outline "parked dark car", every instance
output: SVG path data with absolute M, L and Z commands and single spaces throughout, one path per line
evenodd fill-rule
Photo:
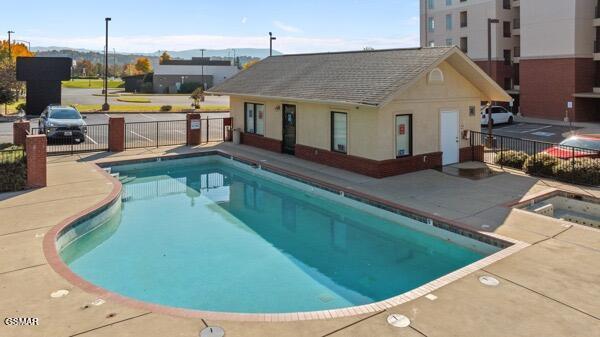
M 67 106 L 48 106 L 42 113 L 39 120 L 39 133 L 47 135 L 48 139 L 59 140 L 69 140 L 81 143 L 85 141 L 87 130 L 87 125 L 84 120 L 84 117 L 75 108 Z
M 577 135 L 564 140 L 558 145 L 545 150 L 544 152 L 554 157 L 561 159 L 567 159 L 589 157 L 600 157 L 600 135 Z

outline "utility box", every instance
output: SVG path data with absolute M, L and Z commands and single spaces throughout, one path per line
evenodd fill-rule
M 61 81 L 66 80 L 70 80 L 71 76 L 72 59 L 64 57 L 18 57 L 16 73 L 17 80 L 26 82 L 27 95 L 26 100 L 26 115 L 40 115 L 43 110 L 49 105 L 54 104 L 61 104 Z

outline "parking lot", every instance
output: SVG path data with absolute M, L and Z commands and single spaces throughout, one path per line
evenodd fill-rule
M 493 128 L 493 133 L 497 135 L 509 137 L 529 139 L 542 142 L 559 143 L 566 138 L 565 135 L 571 131 L 576 131 L 581 128 L 574 127 L 543 124 L 517 122 L 510 125 L 506 124 L 496 125 Z M 487 133 L 487 127 L 482 127 L 482 133 Z

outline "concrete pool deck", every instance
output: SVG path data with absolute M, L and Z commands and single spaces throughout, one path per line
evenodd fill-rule
M 308 162 L 292 157 L 243 146 L 221 144 L 213 147 L 140 149 L 117 154 L 93 154 L 48 158 L 48 188 L 0 195 L 0 315 L 3 319 L 9 317 L 39 317 L 40 326 L 0 326 L 0 336 L 196 336 L 207 324 L 224 327 L 227 336 L 521 336 L 600 336 L 600 231 L 577 226 L 567 227 L 565 222 L 505 207 L 510 203 L 558 188 L 599 197 L 600 190 L 566 185 L 511 173 L 504 173 L 478 180 L 456 177 L 436 171 L 426 171 L 378 180 Z M 96 204 L 108 196 L 113 187 L 108 179 L 89 164 L 94 161 L 111 161 L 199 151 L 207 148 L 220 148 L 234 154 L 257 159 L 331 183 L 360 191 L 465 224 L 477 230 L 491 231 L 532 245 L 527 248 L 432 292 L 438 298 L 433 301 L 423 297 L 390 309 L 363 315 L 334 319 L 291 322 L 254 322 L 214 321 L 209 319 L 176 317 L 127 306 L 110 300 L 97 306 L 97 296 L 77 288 L 54 272 L 45 259 L 42 249 L 43 235 L 59 222 Z M 413 324 L 407 328 L 393 328 L 386 323 L 388 313 L 398 313 L 408 316 Z M 478 282 L 478 276 L 491 275 L 500 280 L 499 287 L 487 287 Z M 49 294 L 61 289 L 70 290 L 69 295 L 53 299 Z

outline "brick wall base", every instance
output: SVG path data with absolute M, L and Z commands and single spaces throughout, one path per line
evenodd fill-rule
M 459 154 L 459 160 L 461 163 L 471 161 L 483 161 L 484 147 L 481 145 L 476 145 L 478 146 L 461 148 Z
M 109 117 L 109 128 L 108 126 L 109 133 L 108 144 L 109 142 L 109 152 L 121 152 L 125 150 L 125 119 L 122 117 Z
M 256 147 L 270 151 L 280 153 L 282 152 L 282 141 L 253 134 L 245 133 L 241 133 L 241 143 L 247 145 Z
M 442 153 L 440 152 L 395 159 L 382 161 L 378 161 L 314 148 L 302 145 L 296 144 L 295 154 L 299 158 L 342 169 L 358 173 L 364 175 L 376 178 L 381 178 L 403 174 L 442 166 Z
M 579 100 L 574 99 L 572 95 L 578 92 L 592 92 L 593 86 L 594 63 L 592 58 L 562 58 L 560 59 L 522 59 L 520 63 L 520 97 L 521 111 L 525 117 L 545 118 L 559 120 L 563 120 L 566 114 L 566 105 L 568 101 L 574 101 L 574 107 L 570 114 L 570 118 L 575 122 L 592 121 L 600 121 L 600 116 L 596 112 L 588 109 L 594 109 L 594 105 L 584 104 Z
M 26 140 L 26 138 L 29 132 L 30 128 L 30 122 L 28 121 L 17 121 L 13 123 L 13 144 L 20 146 L 25 146 Z
M 27 188 L 41 188 L 47 186 L 47 140 L 46 135 L 30 135 L 26 137 L 25 149 L 27 158 L 27 182 L 26 184 Z

